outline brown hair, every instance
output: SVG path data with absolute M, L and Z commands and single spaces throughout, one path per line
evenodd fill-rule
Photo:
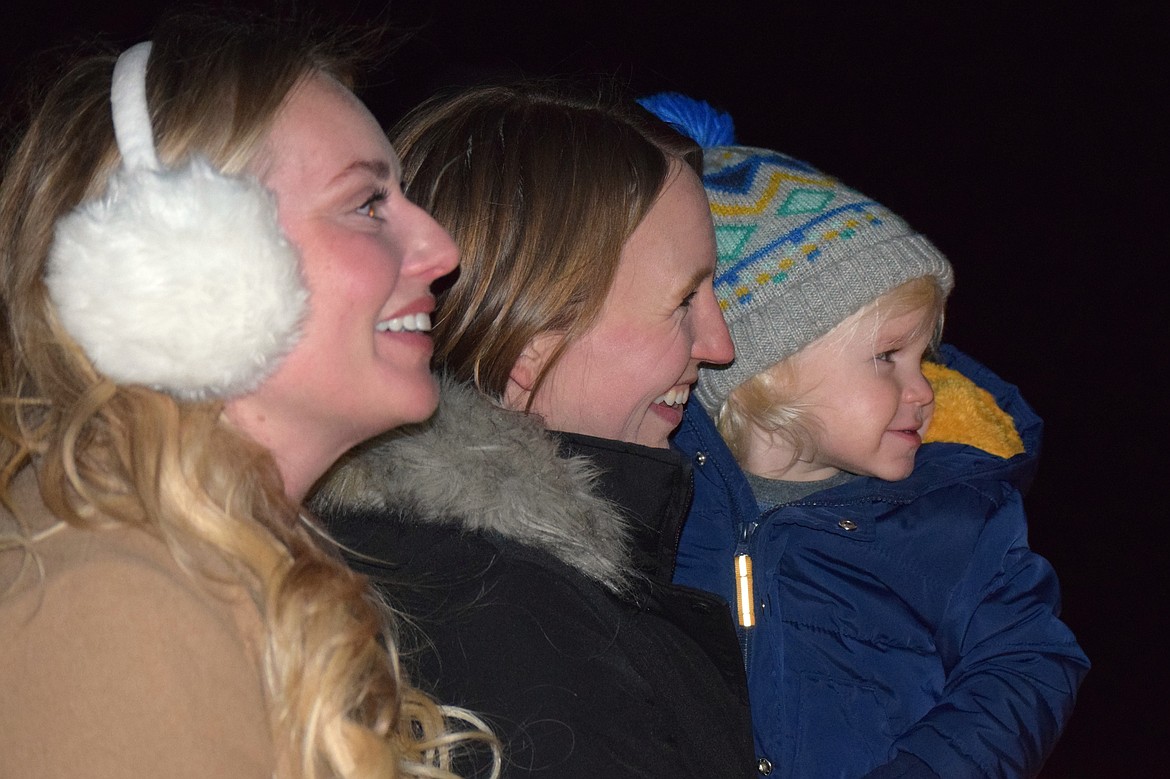
M 83 529 L 112 524 L 137 526 L 165 538 L 180 564 L 196 571 L 205 552 L 226 561 L 252 595 L 265 620 L 263 667 L 277 748 L 297 756 L 302 776 L 450 776 L 441 757 L 458 736 L 447 733 L 444 712 L 401 676 L 388 616 L 364 578 L 349 571 L 321 542 L 319 531 L 300 518 L 300 507 L 287 497 L 272 454 L 225 423 L 220 402 L 182 402 L 148 388 L 116 385 L 98 373 L 59 324 L 42 279 L 56 221 L 82 201 L 100 195 L 119 160 L 108 105 L 113 56 L 105 53 L 79 59 L 40 97 L 22 137 L 5 162 L 0 199 L 0 499 L 20 519 L 10 495 L 13 478 L 34 461 L 44 503 L 60 520 Z M 352 51 L 304 26 L 184 16 L 167 20 L 155 31 L 147 78 L 148 98 L 161 161 L 172 164 L 197 151 L 227 173 L 244 171 L 257 153 L 288 94 L 306 78 L 323 73 L 347 84 Z M 0 551 L 36 554 L 34 541 L 23 534 L 0 535 Z
M 701 172 L 701 149 L 637 105 L 607 96 L 584 97 L 561 84 L 526 82 L 521 84 L 485 86 L 434 98 L 411 112 L 391 133 L 402 160 L 409 196 L 449 230 L 463 254 L 456 282 L 442 294 L 435 326 L 436 363 L 458 380 L 472 382 L 486 394 L 501 399 L 516 360 L 536 335 L 552 331 L 565 335 L 532 387 L 529 403 L 563 350 L 593 324 L 609 291 L 625 242 L 655 202 L 677 163 Z

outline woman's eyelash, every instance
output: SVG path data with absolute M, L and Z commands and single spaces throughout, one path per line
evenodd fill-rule
M 373 218 L 377 216 L 376 210 L 378 205 L 386 200 L 388 196 L 388 190 L 383 188 L 377 190 L 356 209 L 360 212 L 365 212 L 366 216 Z
M 698 290 L 694 290 L 685 297 L 681 302 L 680 306 L 684 308 L 689 308 L 696 297 Z

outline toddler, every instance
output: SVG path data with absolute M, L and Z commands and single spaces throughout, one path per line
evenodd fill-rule
M 968 777 L 1037 775 L 1066 723 L 1088 662 L 1069 629 L 1059 619 L 1059 585 L 1050 564 L 1029 549 L 1022 494 L 1035 469 L 1042 423 L 1013 387 L 961 352 L 939 343 L 946 297 L 954 285 L 950 263 L 932 244 L 889 210 L 804 163 L 770 150 L 728 145 L 730 138 L 703 137 L 715 123 L 653 100 L 643 104 L 698 139 L 705 148 L 704 181 L 716 227 L 719 256 L 714 284 L 737 351 L 730 366 L 701 370 L 697 393 L 672 444 L 695 462 L 695 498 L 681 541 L 675 581 L 723 595 L 735 607 L 749 679 L 759 773 L 779 777 Z

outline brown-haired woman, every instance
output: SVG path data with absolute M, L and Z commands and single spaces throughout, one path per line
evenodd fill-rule
M 441 299 L 436 338 L 437 363 L 448 376 L 438 415 L 422 429 L 363 448 L 334 473 L 313 501 L 353 554 L 352 565 L 381 579 L 419 628 L 418 675 L 433 691 L 483 714 L 503 738 L 506 775 L 567 777 L 744 776 L 754 775 L 742 665 L 728 609 L 722 601 L 670 584 L 678 536 L 690 499 L 690 465 L 667 447 L 701 363 L 730 361 L 733 350 L 711 287 L 716 247 L 707 201 L 698 177 L 699 149 L 633 104 L 576 97 L 541 86 L 490 86 L 432 100 L 412 112 L 395 134 L 411 196 L 451 232 L 463 254 L 460 276 Z
M 448 732 L 444 711 L 401 677 L 385 615 L 365 580 L 347 570 L 298 506 L 309 487 L 340 453 L 368 436 L 429 416 L 438 398 L 429 370 L 431 281 L 455 268 L 458 253 L 445 231 L 401 194 L 397 156 L 372 116 L 349 89 L 344 61 L 292 28 L 176 17 L 158 28 L 151 43 L 114 56 L 82 58 L 45 92 L 5 166 L 0 201 L 0 607 L 0 776 L 335 777 L 448 776 L 445 753 L 459 736 Z

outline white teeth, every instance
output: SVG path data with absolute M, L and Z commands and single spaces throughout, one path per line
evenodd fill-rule
M 430 332 L 432 327 L 429 313 L 418 313 L 395 318 L 379 322 L 376 326 L 376 330 L 380 332 L 388 331 L 393 332 Z
M 689 386 L 678 389 L 672 389 L 654 401 L 656 403 L 662 403 L 669 406 L 679 406 L 685 404 L 689 397 L 690 391 Z

